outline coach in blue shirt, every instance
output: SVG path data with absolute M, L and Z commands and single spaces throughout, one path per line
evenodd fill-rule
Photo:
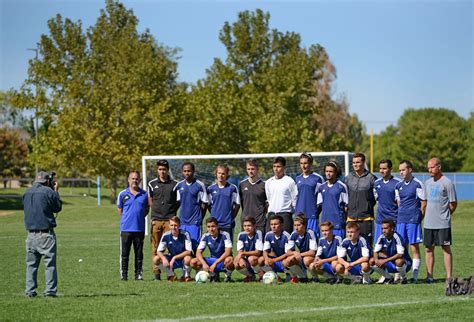
M 121 239 L 121 280 L 128 280 L 128 267 L 130 251 L 133 243 L 135 257 L 135 280 L 143 280 L 143 249 L 145 230 L 145 218 L 149 211 L 148 196 L 145 190 L 141 189 L 139 186 L 141 180 L 139 171 L 131 171 L 128 177 L 128 181 L 129 187 L 119 193 L 117 204 L 119 214 L 121 217 L 120 223 Z
M 44 171 L 40 171 L 37 176 L 33 186 L 27 190 L 23 197 L 25 227 L 28 232 L 28 236 L 26 242 L 26 249 L 27 253 L 26 260 L 27 267 L 26 274 L 26 288 L 25 292 L 28 297 L 35 297 L 37 285 L 37 272 L 42 255 L 44 257 L 46 286 L 44 292 L 45 297 L 55 297 L 57 290 L 56 249 L 56 237 L 54 231 L 56 224 L 54 213 L 60 212 L 62 208 L 62 203 L 58 191 L 58 183 L 54 181 L 53 190 L 51 186 L 52 177 Z

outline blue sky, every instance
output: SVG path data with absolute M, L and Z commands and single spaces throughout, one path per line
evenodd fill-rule
M 218 39 L 218 34 L 225 21 L 235 21 L 239 11 L 260 8 L 271 13 L 271 27 L 283 31 L 294 31 L 301 35 L 304 47 L 319 43 L 325 47 L 337 69 L 337 80 L 334 87 L 334 97 L 346 96 L 350 105 L 350 112 L 357 114 L 368 130 L 373 129 L 377 133 L 390 124 L 394 124 L 406 108 L 439 107 L 451 108 L 466 119 L 474 108 L 473 20 L 474 10 L 473 1 L 410 1 L 406 0 L 396 1 L 289 1 L 193 1 L 129 0 L 124 2 L 127 7 L 132 9 L 140 21 L 140 31 L 149 28 L 159 42 L 168 46 L 181 48 L 179 63 L 180 80 L 193 82 L 205 76 L 205 71 L 212 63 L 214 57 L 225 57 L 225 51 Z M 0 0 L 0 89 L 18 88 L 27 76 L 28 59 L 35 57 L 33 52 L 26 49 L 34 47 L 43 33 L 48 33 L 47 20 L 58 13 L 73 20 L 82 20 L 84 28 L 94 24 L 105 2 L 97 0 Z

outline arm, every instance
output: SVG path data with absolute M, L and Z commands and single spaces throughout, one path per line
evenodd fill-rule
M 323 259 L 319 258 L 321 257 L 316 257 L 316 259 L 319 263 L 323 264 L 326 263 L 330 263 L 334 261 L 338 260 L 338 256 L 337 255 L 329 258 Z
M 233 218 L 235 219 L 237 216 L 239 212 L 240 206 L 239 204 L 234 203 L 233 206 Z
M 421 212 L 421 216 L 423 220 L 425 214 L 426 208 L 427 203 L 426 200 L 421 200 L 421 206 L 420 208 Z
M 196 257 L 200 262 L 202 264 L 203 270 L 208 271 L 209 271 L 209 265 L 208 267 L 207 263 L 202 255 L 203 250 L 202 249 L 198 249 L 196 253 Z
M 364 256 L 362 257 L 361 257 L 357 260 L 349 264 L 350 267 L 352 267 L 362 263 L 367 262 L 369 261 L 369 257 L 368 256 Z
M 226 258 L 232 255 L 232 248 L 230 248 L 226 247 L 224 252 L 209 268 L 210 271 L 213 272 L 218 263 L 223 262 L 225 259 Z
M 453 214 L 457 208 L 458 203 L 456 202 L 458 201 L 453 201 L 455 202 L 451 202 L 449 203 L 449 207 L 451 214 L 452 216 Z

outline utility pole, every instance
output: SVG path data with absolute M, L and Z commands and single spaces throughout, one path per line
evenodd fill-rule
M 34 123 L 35 137 L 35 152 L 34 150 L 35 158 L 35 179 L 38 174 L 39 171 L 38 166 L 38 156 L 37 152 L 38 146 L 38 108 L 39 107 L 35 106 L 35 119 Z M 27 50 L 36 52 L 35 53 L 35 59 L 37 62 L 38 58 L 38 48 L 27 48 Z M 35 96 L 37 96 L 37 85 L 35 85 Z

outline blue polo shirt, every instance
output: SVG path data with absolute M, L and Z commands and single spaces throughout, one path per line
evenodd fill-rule
M 119 193 L 117 201 L 117 207 L 122 210 L 122 214 L 120 222 L 120 232 L 145 232 L 145 218 L 146 214 L 145 212 L 148 208 L 148 196 L 145 190 L 139 188 L 138 194 L 133 195 L 129 187 Z

